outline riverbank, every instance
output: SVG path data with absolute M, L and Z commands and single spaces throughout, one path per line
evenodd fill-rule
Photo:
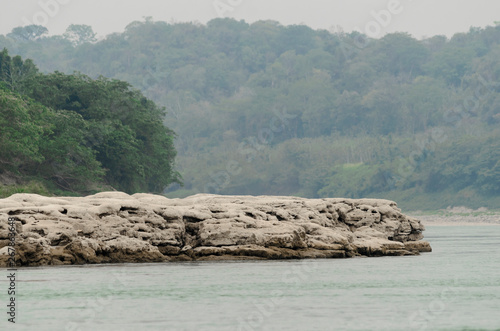
M 413 217 L 417 218 L 426 226 L 475 226 L 482 225 L 486 226 L 493 225 L 500 225 L 500 211 L 494 210 L 489 210 L 485 208 L 471 209 L 461 206 L 457 207 L 449 208 L 431 212 L 416 211 L 407 213 Z

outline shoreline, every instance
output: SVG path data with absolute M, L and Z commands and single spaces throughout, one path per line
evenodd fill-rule
M 440 221 L 421 221 L 421 223 L 426 227 L 431 226 L 500 226 L 500 224 L 493 223 L 475 222 L 456 222 L 450 221 L 452 222 Z
M 443 215 L 442 213 L 446 211 L 439 211 L 438 214 L 433 215 L 431 214 L 422 214 L 417 212 L 413 213 L 407 213 L 412 217 L 419 219 L 424 226 L 492 226 L 496 226 L 500 225 L 500 213 L 452 213 L 448 212 Z

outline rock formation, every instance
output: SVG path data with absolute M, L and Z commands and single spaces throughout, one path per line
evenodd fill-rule
M 128 195 L 120 192 L 105 192 L 85 197 L 47 197 L 31 194 L 16 194 L 0 201 L 0 267 L 6 267 L 8 262 L 9 244 L 15 231 L 16 264 L 21 266 L 58 265 L 94 263 L 147 262 L 204 260 L 241 259 L 339 258 L 361 256 L 410 255 L 431 251 L 430 245 L 422 239 L 423 225 L 417 220 L 402 214 L 395 202 L 375 199 L 308 199 L 293 197 L 261 196 L 225 196 L 201 194 L 182 199 L 169 199 L 162 196 L 147 194 Z M 8 226 L 9 217 L 15 226 Z

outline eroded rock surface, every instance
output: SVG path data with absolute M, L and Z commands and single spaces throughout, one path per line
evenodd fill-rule
M 424 228 L 420 221 L 402 214 L 395 202 L 375 199 L 306 199 L 294 197 L 260 196 L 224 196 L 200 194 L 183 199 L 168 199 L 162 196 L 147 194 L 128 195 L 120 192 L 106 192 L 86 197 L 47 197 L 31 194 L 16 194 L 0 201 L 0 266 L 5 267 L 8 262 L 9 227 L 8 222 L 9 217 L 15 220 L 16 265 L 29 266 L 98 263 L 148 262 L 237 259 L 339 258 L 358 256 L 411 255 L 431 251 L 430 244 L 421 240 Z

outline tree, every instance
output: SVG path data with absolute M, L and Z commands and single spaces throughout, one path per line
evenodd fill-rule
M 299 55 L 306 54 L 310 49 L 314 48 L 315 42 L 314 36 L 315 32 L 310 27 L 303 25 L 292 25 L 283 29 L 280 35 L 277 47 L 278 47 L 278 54 L 288 51 L 293 50 Z
M 49 75 L 38 75 L 29 81 L 27 88 L 28 94 L 46 106 L 62 112 L 73 112 L 86 122 L 83 130 L 85 134 L 80 143 L 94 151 L 96 159 L 106 171 L 105 178 L 110 185 L 127 192 L 150 191 L 158 192 L 171 183 L 181 181 L 180 176 L 174 169 L 175 150 L 173 146 L 174 132 L 163 125 L 164 110 L 135 90 L 126 82 L 101 78 L 94 80 L 82 74 L 67 75 L 57 72 Z
M 53 182 L 60 188 L 67 191 L 74 191 L 84 192 L 91 188 L 92 184 L 102 182 L 105 172 L 100 163 L 96 158 L 96 151 L 85 143 L 89 128 L 89 124 L 78 114 L 71 111 L 60 110 L 56 111 L 50 111 L 45 119 L 51 123 L 51 131 L 44 135 L 40 141 L 40 151 L 44 158 L 42 164 L 32 165 L 29 169 L 31 173 L 35 173 L 45 179 Z
M 336 100 L 332 116 L 333 122 L 333 131 L 345 135 L 352 136 L 355 132 L 359 132 L 362 130 L 365 123 L 363 120 L 366 110 L 362 103 L 362 96 L 357 92 L 352 91 L 352 92 L 344 90 L 342 94 Z
M 46 27 L 39 25 L 29 25 L 24 27 L 18 27 L 14 28 L 8 36 L 9 37 L 18 41 L 33 41 L 39 39 L 44 35 L 48 34 L 48 30 Z
M 45 108 L 37 109 L 37 105 L 24 100 L 18 95 L 0 87 L 0 170 L 8 170 L 18 172 L 24 166 L 29 163 L 36 162 L 41 162 L 44 158 L 40 151 L 39 143 L 42 136 L 50 127 L 45 126 L 36 118 L 37 110 L 41 113 L 47 111 Z
M 400 126 L 402 115 L 401 98 L 397 97 L 399 96 L 398 86 L 392 81 L 388 80 L 375 85 L 363 98 L 362 104 L 367 111 L 366 115 L 361 119 L 365 123 L 364 125 L 369 133 L 386 135 L 392 133 L 397 133 L 404 129 Z
M 0 81 L 2 81 L 13 91 L 17 91 L 23 88 L 23 82 L 36 74 L 38 70 L 32 60 L 28 59 L 24 61 L 22 59 L 20 56 L 16 56 L 13 58 L 10 57 L 6 48 L 0 54 Z
M 446 89 L 443 82 L 427 76 L 418 76 L 412 83 L 404 86 L 401 97 L 404 107 L 408 112 L 404 119 L 405 123 L 405 127 L 409 128 L 409 132 L 423 131 L 439 122 L 442 118 L 442 114 L 441 110 L 444 105 L 447 98 Z
M 475 55 L 474 49 L 450 45 L 448 45 L 440 51 L 434 54 L 432 60 L 425 65 L 426 71 L 432 76 L 439 79 L 443 79 L 447 83 L 454 86 L 460 86 L 463 77 L 471 68 L 473 59 Z
M 421 67 L 427 60 L 429 56 L 429 52 L 423 44 L 406 33 L 393 33 L 385 36 L 378 42 L 374 44 L 372 48 L 366 48 L 370 51 L 364 54 L 369 55 L 371 63 L 380 70 L 391 73 L 396 76 L 402 74 L 413 76 L 419 75 L 422 71 Z
M 71 24 L 67 29 L 63 36 L 73 44 L 73 46 L 77 46 L 81 45 L 85 43 L 92 43 L 96 41 L 96 34 L 93 30 L 91 26 L 85 25 L 79 25 Z

